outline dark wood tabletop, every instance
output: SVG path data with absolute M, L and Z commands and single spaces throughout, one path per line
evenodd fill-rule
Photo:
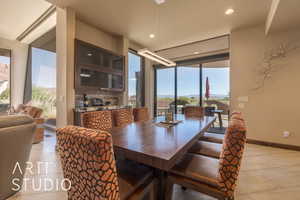
M 176 115 L 174 119 L 182 120 L 182 122 L 172 127 L 168 128 L 156 125 L 165 118 L 163 117 L 159 117 L 154 120 L 150 120 L 146 122 L 138 122 L 122 127 L 113 128 L 111 132 L 113 139 L 115 154 L 123 156 L 127 158 L 161 170 L 167 171 L 174 166 L 177 161 L 181 159 L 188 150 L 204 133 L 212 124 L 216 118 L 214 117 L 192 118 L 188 118 L 183 115 Z

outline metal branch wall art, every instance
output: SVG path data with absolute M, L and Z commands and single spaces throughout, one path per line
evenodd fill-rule
M 282 69 L 284 66 L 280 64 L 280 61 L 288 56 L 288 54 L 298 49 L 300 49 L 300 45 L 285 44 L 281 44 L 280 46 L 274 49 L 267 51 L 264 53 L 264 57 L 262 63 L 257 71 L 257 75 L 258 81 L 257 79 L 256 86 L 252 89 L 257 90 L 263 88 L 267 80 L 271 79 L 273 73 L 278 70 Z

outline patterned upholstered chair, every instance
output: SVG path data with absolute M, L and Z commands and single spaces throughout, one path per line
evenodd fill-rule
M 20 113 L 28 115 L 33 118 L 35 122 L 37 125 L 37 127 L 35 131 L 33 142 L 35 144 L 40 142 L 43 141 L 44 137 L 44 130 L 43 123 L 44 125 L 44 120 L 41 116 L 43 112 L 43 110 L 39 108 L 32 106 L 20 104 L 16 110 L 17 113 Z
M 184 112 L 185 116 L 190 117 L 202 117 L 204 116 L 204 112 L 203 107 L 197 106 L 185 106 L 184 108 Z
M 134 108 L 133 111 L 134 121 L 148 121 L 150 118 L 148 110 L 148 108 L 144 107 L 142 108 Z
M 112 113 L 114 125 L 115 126 L 119 127 L 120 126 L 124 126 L 134 122 L 132 109 L 127 108 L 125 109 L 121 109 L 113 110 Z
M 167 188 L 166 199 L 170 200 L 172 196 L 173 183 L 178 184 L 186 188 L 190 188 L 222 200 L 230 199 L 234 199 L 234 193 L 240 168 L 244 147 L 246 140 L 246 129 L 244 120 L 231 119 L 225 136 L 221 153 L 220 159 L 213 158 L 197 154 L 188 153 L 181 162 L 174 167 L 169 174 L 167 182 Z
M 113 151 L 112 136 L 107 132 L 98 130 L 72 126 L 66 126 L 68 127 L 57 129 L 58 147 L 62 165 L 64 177 L 70 181 L 71 185 L 68 191 L 68 199 L 73 200 L 99 199 L 108 200 L 131 200 L 144 199 L 146 195 L 150 195 L 151 199 L 155 200 L 154 188 L 155 187 L 152 170 L 147 167 L 128 161 L 121 161 L 116 164 Z
M 222 145 L 224 140 L 225 135 L 229 133 L 227 131 L 224 135 L 211 133 L 205 133 L 204 135 L 204 139 L 205 137 L 209 139 L 213 138 L 216 139 L 220 139 L 220 142 L 212 142 L 203 140 L 202 141 L 203 137 L 188 151 L 191 153 L 198 154 L 216 158 L 219 158 L 221 154 L 222 149 Z M 243 120 L 242 115 L 240 112 L 235 112 L 231 114 L 231 119 L 242 120 L 244 123 L 244 118 Z M 211 138 L 209 136 L 210 134 Z
M 222 144 L 224 139 L 224 135 L 223 134 L 219 134 L 211 133 L 206 132 L 201 138 L 202 141 L 205 141 L 215 143 Z M 230 119 L 235 119 L 244 120 L 242 116 L 242 113 L 240 112 L 235 112 L 237 111 L 233 112 L 230 116 Z
M 81 122 L 82 126 L 86 128 L 95 129 L 99 130 L 108 131 L 112 129 L 112 112 L 110 111 L 96 111 L 92 112 L 86 112 L 81 114 Z

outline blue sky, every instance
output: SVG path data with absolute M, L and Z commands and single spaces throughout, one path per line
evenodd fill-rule
M 5 56 L 0 56 L 0 63 L 6 64 L 10 64 L 10 58 Z
M 205 91 L 205 87 L 206 77 L 209 77 L 210 89 L 211 94 L 224 95 L 229 95 L 229 68 L 203 68 L 203 91 Z M 196 68 L 180 67 L 178 69 L 178 96 L 199 95 L 200 86 L 199 83 L 199 69 Z M 159 70 L 157 75 L 158 85 L 158 95 L 174 95 L 174 68 L 169 68 L 167 69 Z
M 32 84 L 40 87 L 51 88 L 55 88 L 56 86 L 56 54 L 52 52 L 36 48 L 32 48 Z

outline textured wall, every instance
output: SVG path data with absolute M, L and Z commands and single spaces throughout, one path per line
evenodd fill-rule
M 299 90 L 300 80 L 299 76 L 300 72 L 300 49 L 294 50 L 287 54 L 285 58 L 279 59 L 274 62 L 278 68 L 272 74 L 271 78 L 265 82 L 264 87 L 256 91 L 251 90 L 255 87 L 258 74 L 257 71 L 261 66 L 265 51 L 278 48 L 282 44 L 289 44 L 293 46 L 297 43 L 300 44 L 300 29 L 274 33 L 265 37 L 263 25 L 255 27 L 232 31 L 231 36 L 231 102 L 232 110 L 241 110 L 245 115 L 249 131 L 248 138 L 270 142 L 296 145 L 300 146 L 300 129 L 299 125 L 300 113 L 300 94 Z M 288 138 L 283 138 L 283 131 L 290 131 L 292 135 Z M 244 100 L 248 98 L 248 102 Z

